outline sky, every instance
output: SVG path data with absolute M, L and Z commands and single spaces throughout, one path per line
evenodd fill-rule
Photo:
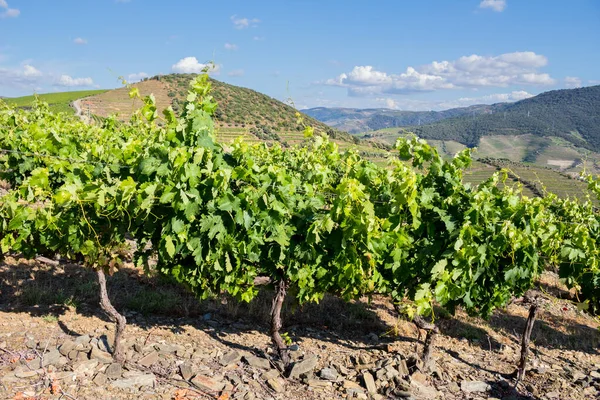
M 13 97 L 38 93 L 120 87 L 120 75 L 132 82 L 145 77 L 176 72 L 198 72 L 210 62 L 214 62 L 213 77 L 231 84 L 251 88 L 280 100 L 291 101 L 299 109 L 317 107 L 390 108 L 404 110 L 438 110 L 475 104 L 515 101 L 550 90 L 600 84 L 600 0 L 488 0 L 354 1 L 320 0 L 261 1 L 105 0 L 0 0 L 0 96 Z

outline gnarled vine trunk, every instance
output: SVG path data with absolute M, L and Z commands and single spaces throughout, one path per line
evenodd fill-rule
M 539 304 L 537 298 L 530 301 L 532 301 L 530 308 L 526 326 L 522 336 L 521 351 L 520 359 L 518 367 L 517 376 L 517 380 L 515 386 L 515 388 L 523 378 L 525 374 L 526 368 L 527 358 L 531 333 L 537 316 Z
M 276 293 L 273 299 L 271 310 L 270 332 L 272 341 L 276 348 L 280 357 L 286 368 L 290 365 L 290 357 L 288 348 L 279 332 L 282 326 L 281 315 L 281 311 L 287 291 L 287 282 L 282 278 L 278 283 L 276 289 Z
M 413 319 L 413 323 L 417 326 L 418 329 L 423 329 L 427 331 L 426 337 L 424 342 L 424 346 L 422 356 L 422 360 L 425 367 L 428 368 L 430 364 L 431 360 L 431 354 L 434 346 L 434 342 L 436 337 L 439 333 L 439 328 L 433 323 L 429 323 L 424 320 L 421 316 L 416 315 Z
M 100 285 L 100 307 L 110 316 L 112 320 L 116 322 L 116 329 L 113 347 L 113 357 L 117 362 L 122 363 L 125 361 L 125 354 L 121 344 L 121 339 L 126 326 L 126 318 L 117 311 L 112 304 L 108 296 L 105 275 L 102 269 L 97 270 L 98 281 Z

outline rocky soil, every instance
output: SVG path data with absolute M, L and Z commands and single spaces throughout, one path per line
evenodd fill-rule
M 497 313 L 488 321 L 470 318 L 460 312 L 453 318 L 438 310 L 436 321 L 441 329 L 433 356 L 435 362 L 431 370 L 424 369 L 417 356 L 421 349 L 424 332 L 418 333 L 413 324 L 397 317 L 391 304 L 383 297 L 346 304 L 329 297 L 322 304 L 298 307 L 288 303 L 284 315 L 284 328 L 291 340 L 293 368 L 284 374 L 271 348 L 266 321 L 271 293 L 266 291 L 251 305 L 238 304 L 226 298 L 200 303 L 169 283 L 156 278 L 145 278 L 134 268 L 127 268 L 109 279 L 110 294 L 116 306 L 126 315 L 129 324 L 125 333 L 127 360 L 124 365 L 114 363 L 110 354 L 114 327 L 96 305 L 97 288 L 92 274 L 74 265 L 53 266 L 9 258 L 0 268 L 0 398 L 13 399 L 335 399 L 600 399 L 600 356 L 597 350 L 600 337 L 597 320 L 578 309 L 552 273 L 545 276 L 536 293 L 542 297 L 542 312 L 533 332 L 531 362 L 524 382 L 514 389 L 514 372 L 519 353 L 519 336 L 524 327 L 528 309 L 517 301 Z

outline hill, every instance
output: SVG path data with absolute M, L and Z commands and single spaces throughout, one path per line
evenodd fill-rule
M 477 146 L 482 137 L 492 135 L 507 135 L 511 136 L 529 134 L 537 136 L 562 138 L 576 146 L 595 151 L 600 151 L 600 85 L 582 88 L 559 90 L 546 92 L 534 97 L 513 103 L 506 103 L 497 105 L 492 113 L 454 117 L 426 125 L 414 126 L 409 129 L 421 137 L 431 139 L 454 140 L 471 147 Z
M 224 83 L 217 80 L 211 79 L 213 89 L 212 93 L 218 104 L 215 118 L 222 133 L 235 133 L 236 136 L 245 135 L 263 140 L 278 141 L 289 144 L 288 137 L 293 141 L 302 137 L 303 126 L 297 123 L 296 111 L 294 108 L 266 95 L 253 90 Z M 184 103 L 189 83 L 197 75 L 193 74 L 171 74 L 152 77 L 132 85 L 138 88 L 142 95 L 154 94 L 160 112 L 170 105 L 178 113 Z M 138 101 L 131 100 L 128 95 L 129 88 L 118 88 L 86 99 L 83 108 L 89 107 L 92 114 L 103 117 L 117 113 L 122 121 L 128 119 L 133 111 L 142 104 Z M 327 133 L 331 138 L 350 143 L 356 143 L 360 141 L 347 133 L 333 128 L 309 116 L 304 116 L 304 123 L 312 126 L 317 130 Z
M 493 112 L 500 104 L 493 105 L 476 105 L 468 107 L 457 108 L 441 111 L 402 111 L 382 108 L 370 109 L 340 108 L 330 108 L 320 107 L 302 110 L 302 112 L 310 116 L 335 128 L 352 133 L 359 133 L 384 129 L 434 123 L 449 118 L 465 115 L 484 114 Z
M 95 95 L 105 92 L 107 90 L 90 90 L 86 91 L 76 91 L 42 94 L 38 95 L 39 98 L 49 104 L 51 110 L 55 112 L 65 112 L 70 114 L 74 114 L 74 109 L 70 107 L 70 103 L 75 100 Z M 17 107 L 28 107 L 33 103 L 35 96 L 31 95 L 32 96 L 26 96 L 15 98 L 2 98 L 6 103 Z

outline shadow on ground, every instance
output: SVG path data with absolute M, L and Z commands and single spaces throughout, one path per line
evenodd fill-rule
M 226 296 L 212 300 L 198 301 L 180 285 L 160 276 L 149 277 L 132 268 L 123 268 L 108 279 L 109 296 L 115 307 L 128 317 L 129 322 L 147 330 L 157 327 L 166 327 L 176 332 L 183 325 L 190 325 L 205 331 L 228 346 L 241 347 L 226 340 L 226 335 L 257 330 L 267 333 L 272 291 L 265 287 L 251 303 L 242 303 Z M 56 267 L 25 260 L 0 264 L 0 312 L 27 312 L 35 316 L 57 317 L 73 306 L 79 314 L 97 316 L 108 323 L 108 319 L 98 306 L 98 284 L 94 272 L 73 264 L 62 264 Z M 283 310 L 284 330 L 296 343 L 311 337 L 353 348 L 382 348 L 394 340 L 416 342 L 416 331 L 413 337 L 399 336 L 374 340 L 373 333 L 380 336 L 394 331 L 394 327 L 383 321 L 377 312 L 394 313 L 379 303 L 370 304 L 362 301 L 346 302 L 332 296 L 327 296 L 318 304 L 307 304 L 300 306 L 287 299 Z M 537 321 L 531 338 L 536 346 L 583 351 L 596 354 L 600 338 L 598 330 L 546 312 L 541 320 Z M 482 328 L 458 318 L 452 318 L 439 312 L 442 317 L 438 323 L 443 334 L 455 338 L 464 338 L 486 350 L 498 350 L 501 346 Z M 517 342 L 526 322 L 526 318 L 499 311 L 487 322 L 493 330 L 506 334 Z M 59 321 L 62 330 L 69 335 L 78 334 Z M 256 349 L 242 347 L 246 350 L 255 351 Z

